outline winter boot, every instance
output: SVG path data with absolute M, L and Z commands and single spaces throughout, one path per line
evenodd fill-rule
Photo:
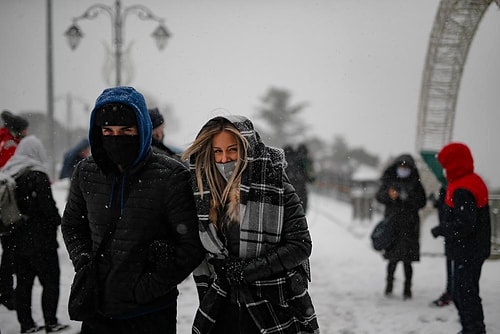
M 403 298 L 405 300 L 410 299 L 412 298 L 411 285 L 411 281 L 406 280 L 404 285 Z
M 437 299 L 433 301 L 432 301 L 431 305 L 433 306 L 442 307 L 448 305 L 452 302 L 452 295 L 447 292 L 445 292 Z
M 45 327 L 47 333 L 58 332 L 62 331 L 70 327 L 69 326 L 69 325 L 57 323 L 53 323 L 55 324 L 47 324 Z
M 388 278 L 386 282 L 385 293 L 386 296 L 388 296 L 392 294 L 393 286 L 393 281 L 392 277 L 391 279 Z

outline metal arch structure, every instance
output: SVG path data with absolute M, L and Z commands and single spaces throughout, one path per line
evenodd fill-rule
M 452 139 L 457 97 L 464 67 L 471 43 L 481 20 L 488 7 L 494 2 L 493 0 L 441 0 L 439 8 L 433 25 L 428 48 L 422 82 L 418 113 L 417 138 L 416 142 L 417 152 L 428 151 L 437 151 Z M 496 4 L 500 6 L 500 0 L 495 0 Z

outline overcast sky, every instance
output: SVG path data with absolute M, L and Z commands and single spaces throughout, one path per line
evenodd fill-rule
M 254 119 L 261 98 L 271 86 L 292 91 L 294 103 L 309 102 L 302 119 L 311 127 L 307 136 L 316 135 L 330 142 L 338 135 L 344 136 L 350 146 L 362 146 L 368 151 L 386 157 L 404 152 L 415 153 L 418 102 L 423 69 L 430 33 L 439 4 L 439 0 L 255 0 L 150 0 L 134 1 L 122 0 L 123 7 L 141 3 L 163 18 L 173 36 L 164 51 L 158 51 L 150 35 L 157 25 L 151 21 L 143 21 L 134 15 L 127 16 L 124 29 L 128 59 L 133 69 L 132 81 L 124 83 L 134 86 L 148 97 L 148 101 L 164 110 L 169 105 L 173 110 L 173 119 L 168 120 L 168 141 L 182 147 L 191 142 L 204 122 L 218 113 L 242 114 Z M 481 23 L 470 50 L 460 89 L 453 139 L 463 141 L 470 145 L 476 160 L 477 169 L 491 185 L 500 186 L 499 164 L 500 120 L 500 61 L 500 12 L 497 5 L 491 5 Z M 91 106 L 103 89 L 115 83 L 113 73 L 104 78 L 103 70 L 111 40 L 111 21 L 104 13 L 93 20 L 79 21 L 84 37 L 75 52 L 70 50 L 63 34 L 75 17 L 97 2 L 86 0 L 53 0 L 53 14 L 55 114 L 63 123 L 67 118 L 63 96 L 69 93 L 74 96 L 72 125 L 86 126 L 89 118 L 83 103 Z M 1 0 L 0 5 L 0 108 L 15 111 L 46 110 L 46 1 L 18 0 Z M 101 0 L 102 4 L 113 6 L 113 0 Z

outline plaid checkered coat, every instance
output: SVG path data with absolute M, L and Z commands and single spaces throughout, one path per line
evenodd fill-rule
M 312 245 L 305 216 L 298 197 L 289 182 L 284 171 L 285 162 L 282 150 L 265 146 L 249 120 L 240 116 L 230 116 L 225 118 L 232 122 L 249 142 L 248 158 L 249 163 L 241 181 L 240 194 L 240 240 L 239 257 L 253 260 L 244 270 L 245 281 L 251 283 L 228 287 L 223 281 L 219 280 L 206 260 L 195 270 L 194 275 L 200 298 L 200 305 L 193 324 L 193 334 L 208 333 L 219 316 L 218 312 L 225 303 L 229 302 L 229 296 L 237 296 L 237 302 L 247 309 L 261 333 L 320 333 L 313 305 L 307 289 L 309 276 L 309 258 L 312 249 Z M 220 257 L 228 256 L 228 252 L 217 235 L 214 225 L 209 222 L 209 210 L 210 194 L 207 190 L 202 199 L 196 184 L 194 169 L 194 157 L 191 157 L 191 168 L 199 218 L 200 238 L 207 251 L 207 258 L 214 256 Z

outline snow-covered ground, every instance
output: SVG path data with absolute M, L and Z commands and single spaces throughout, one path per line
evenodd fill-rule
M 456 333 L 461 330 L 456 309 L 453 305 L 442 308 L 429 307 L 429 303 L 443 292 L 445 284 L 445 260 L 443 256 L 443 240 L 432 238 L 429 231 L 437 222 L 437 217 L 433 211 L 422 221 L 421 246 L 422 254 L 421 261 L 414 264 L 413 299 L 404 301 L 402 297 L 403 271 L 401 265 L 397 268 L 394 295 L 391 299 L 383 296 L 386 262 L 379 253 L 372 250 L 369 237 L 372 227 L 379 217 L 376 213 L 372 221 L 352 221 L 352 205 L 327 197 L 311 193 L 308 221 L 313 241 L 313 253 L 311 258 L 312 278 L 310 290 L 319 320 L 321 334 L 363 334 L 367 333 L 402 334 L 445 334 Z M 500 260 L 488 260 L 483 267 L 480 284 L 486 323 L 488 333 L 500 333 Z M 193 282 L 190 276 L 181 284 L 178 309 L 178 334 L 186 334 L 191 332 L 191 324 L 197 305 L 197 293 Z M 61 294 L 58 315 L 60 322 L 72 325 L 66 333 L 77 333 L 81 324 L 69 320 L 67 313 L 67 296 L 74 273 L 61 238 L 59 251 L 61 267 Z M 20 332 L 15 312 L 0 306 L 0 328 L 2 334 L 11 334 Z M 37 281 L 34 288 L 33 307 L 34 319 L 43 325 L 43 319 L 40 307 L 40 286 Z M 63 210 L 67 186 L 64 182 L 58 182 L 52 187 L 61 212 Z

